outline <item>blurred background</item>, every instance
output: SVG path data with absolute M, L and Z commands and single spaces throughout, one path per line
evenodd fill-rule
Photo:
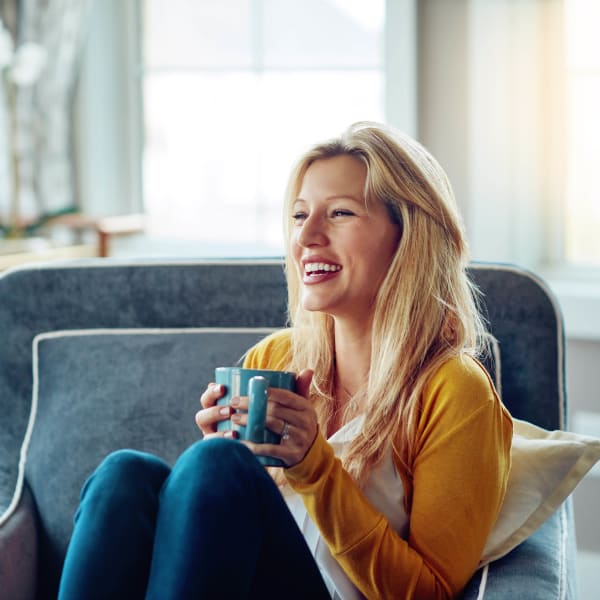
M 595 377 L 600 359 L 600 0 L 1 0 L 0 9 L 0 270 L 34 260 L 90 255 L 184 257 L 277 256 L 282 254 L 281 203 L 287 176 L 296 156 L 312 143 L 338 133 L 355 120 L 385 121 L 421 140 L 446 168 L 462 211 L 474 260 L 511 262 L 535 271 L 553 288 L 566 318 L 569 429 L 600 436 L 600 395 Z M 600 473 L 596 469 L 575 492 L 582 599 L 600 582 Z

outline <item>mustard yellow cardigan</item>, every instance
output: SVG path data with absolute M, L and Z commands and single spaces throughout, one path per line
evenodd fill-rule
M 356 586 L 369 599 L 417 599 L 452 598 L 458 595 L 475 572 L 488 536 L 497 518 L 505 493 L 510 463 L 512 419 L 502 404 L 486 371 L 475 359 L 466 355 L 447 361 L 434 375 L 424 391 L 422 399 L 422 413 L 418 424 L 416 457 L 412 466 L 412 478 L 408 476 L 394 451 L 394 463 L 405 490 L 405 509 L 410 522 L 409 539 L 402 539 L 391 527 L 386 519 L 368 500 L 334 455 L 332 448 L 320 432 L 303 461 L 284 471 L 290 486 L 301 495 L 308 513 L 318 527 L 332 554 Z M 264 339 L 247 354 L 244 365 L 250 368 L 285 369 L 289 359 L 290 347 L 290 330 L 283 330 Z

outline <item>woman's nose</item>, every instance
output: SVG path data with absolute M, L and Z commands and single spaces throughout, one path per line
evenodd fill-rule
M 304 247 L 308 247 L 316 245 L 322 246 L 328 244 L 328 239 L 323 221 L 318 215 L 309 215 L 304 221 L 302 225 L 298 230 L 297 240 L 300 245 Z

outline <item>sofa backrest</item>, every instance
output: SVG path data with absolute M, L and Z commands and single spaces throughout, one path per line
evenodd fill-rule
M 218 263 L 193 261 L 161 262 L 90 259 L 24 267 L 6 272 L 0 276 L 0 412 L 2 419 L 0 430 L 0 490 L 8 488 L 16 477 L 20 448 L 29 418 L 32 390 L 32 341 L 37 334 L 59 330 L 118 328 L 257 327 L 279 328 L 286 323 L 286 296 L 281 261 L 232 261 Z M 0 516 L 6 508 L 6 499 L 0 493 Z

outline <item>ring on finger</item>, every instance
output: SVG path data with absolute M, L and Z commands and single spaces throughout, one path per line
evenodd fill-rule
M 290 435 L 290 426 L 288 422 L 284 420 L 284 425 L 281 434 L 281 440 L 285 440 L 289 439 Z

